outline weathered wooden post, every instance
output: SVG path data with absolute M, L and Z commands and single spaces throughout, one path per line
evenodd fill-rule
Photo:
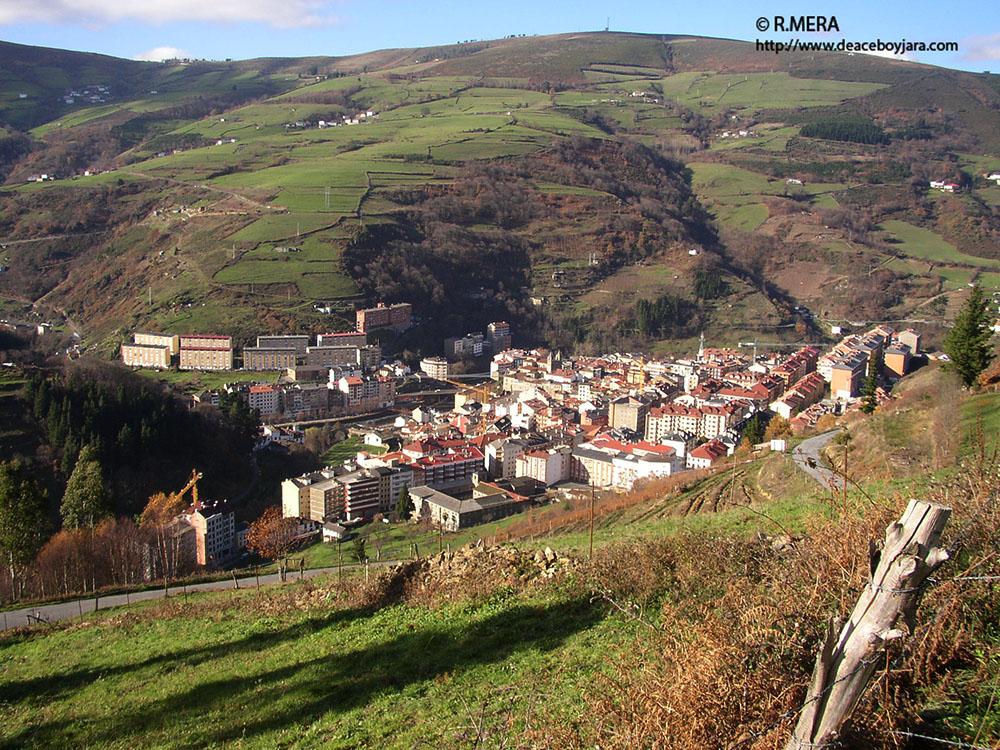
M 810 686 L 799 719 L 785 750 L 805 750 L 832 745 L 861 697 L 876 667 L 875 654 L 891 641 L 912 634 L 917 603 L 924 583 L 928 576 L 948 558 L 947 551 L 937 546 L 952 509 L 925 501 L 911 500 L 901 519 L 888 526 L 883 549 L 879 552 L 874 542 L 870 542 L 870 580 L 846 624 L 838 618 L 831 618 L 814 669 Z M 902 615 L 904 629 L 897 628 L 897 623 Z

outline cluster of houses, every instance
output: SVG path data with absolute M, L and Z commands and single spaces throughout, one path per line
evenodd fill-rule
M 316 122 L 316 126 L 320 129 L 331 127 L 335 127 L 361 124 L 377 117 L 378 113 L 372 110 L 368 110 L 354 114 L 347 114 L 343 115 L 340 121 L 337 121 L 321 119 Z M 305 128 L 310 126 L 310 123 L 304 120 L 299 120 L 284 124 L 284 128 Z
M 91 104 L 106 103 L 109 99 L 111 95 L 110 89 L 106 86 L 102 84 L 93 84 L 85 87 L 79 90 L 67 90 L 62 98 L 65 104 L 70 105 L 78 102 L 82 103 Z
M 858 404 L 863 379 L 878 362 L 887 384 L 908 373 L 920 348 L 920 333 L 879 326 L 865 333 L 847 336 L 826 354 L 809 345 L 789 353 L 750 357 L 735 349 L 701 347 L 697 356 L 689 359 L 653 359 L 631 354 L 568 358 L 547 350 L 508 350 L 495 354 L 491 364 L 492 385 L 472 387 L 456 395 L 454 408 L 442 412 L 422 407 L 400 414 L 390 429 L 365 436 L 365 444 L 391 448 L 378 457 L 365 449 L 347 464 L 285 482 L 281 495 L 285 514 L 328 525 L 332 537 L 341 523 L 366 520 L 394 509 L 400 488 L 406 487 L 412 501 L 413 514 L 449 531 L 522 510 L 541 500 L 541 492 L 553 486 L 629 490 L 641 481 L 719 465 L 738 448 L 748 421 L 757 414 L 781 415 L 795 432 L 808 428 L 821 414 L 841 411 Z
M 493 322 L 488 325 L 485 334 L 481 332 L 469 333 L 461 337 L 446 338 L 444 342 L 445 356 L 432 356 L 423 358 L 419 364 L 420 372 L 432 379 L 447 379 L 451 373 L 451 362 L 469 357 L 477 357 L 490 353 L 501 353 L 510 349 L 512 341 L 510 325 L 506 322 Z

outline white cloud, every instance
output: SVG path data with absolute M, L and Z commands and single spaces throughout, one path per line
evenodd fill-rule
M 139 2 L 124 2 L 120 0 L 43 0 L 39 2 L 26 2 L 22 0 L 0 0 L 0 25 L 27 22 L 101 25 L 114 22 L 129 21 L 155 24 L 186 21 L 203 22 L 256 22 L 283 28 L 337 24 L 342 21 L 339 17 L 325 12 L 323 0 L 195 0 L 143 0 Z
M 919 62 L 918 58 L 914 55 L 909 53 L 897 54 L 890 50 L 884 51 L 873 51 L 861 53 L 874 56 L 897 60 L 915 62 Z
M 159 62 L 170 59 L 179 58 L 181 59 L 189 57 L 188 53 L 178 48 L 167 46 L 161 46 L 143 52 L 133 56 L 132 60 L 150 61 Z
M 968 36 L 962 39 L 960 46 L 964 51 L 964 58 L 970 60 L 996 60 L 1000 59 L 1000 33 L 996 33 L 989 35 L 976 35 Z

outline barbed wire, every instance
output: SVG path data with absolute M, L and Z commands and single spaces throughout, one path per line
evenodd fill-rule
M 891 735 L 901 736 L 909 738 L 926 740 L 967 750 L 994 750 L 994 748 L 987 746 L 966 743 L 958 741 L 947 740 L 939 738 L 908 732 L 896 730 L 886 730 L 885 733 Z

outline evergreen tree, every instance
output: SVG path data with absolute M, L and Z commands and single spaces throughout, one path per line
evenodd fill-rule
M 82 449 L 67 484 L 60 510 L 64 528 L 74 529 L 87 527 L 94 528 L 100 520 L 113 515 L 110 499 L 103 480 L 103 470 L 93 447 L 88 445 Z
M 395 507 L 395 512 L 397 520 L 408 521 L 413 510 L 413 505 L 409 493 L 408 486 L 404 485 L 400 490 Z
M 944 336 L 943 349 L 950 359 L 949 368 L 956 372 L 966 387 L 972 386 L 981 372 L 985 369 L 993 358 L 989 341 L 992 334 L 987 301 L 978 283 L 973 289 L 954 322 L 954 327 Z
M 751 446 L 763 442 L 765 429 L 763 417 L 759 414 L 752 417 L 747 423 L 744 430 L 744 437 Z
M 0 466 L 0 555 L 10 574 L 14 596 L 20 596 L 21 579 L 20 573 L 31 562 L 44 540 L 47 523 L 43 497 L 34 480 L 18 462 L 2 462 Z
M 359 563 L 364 561 L 367 557 L 366 552 L 366 538 L 359 536 L 355 538 L 353 545 L 353 553 L 356 559 Z
M 869 366 L 869 372 L 862 385 L 862 399 L 860 410 L 866 414 L 872 414 L 878 406 L 877 393 L 882 372 L 883 360 L 881 356 L 876 356 L 871 362 Z

